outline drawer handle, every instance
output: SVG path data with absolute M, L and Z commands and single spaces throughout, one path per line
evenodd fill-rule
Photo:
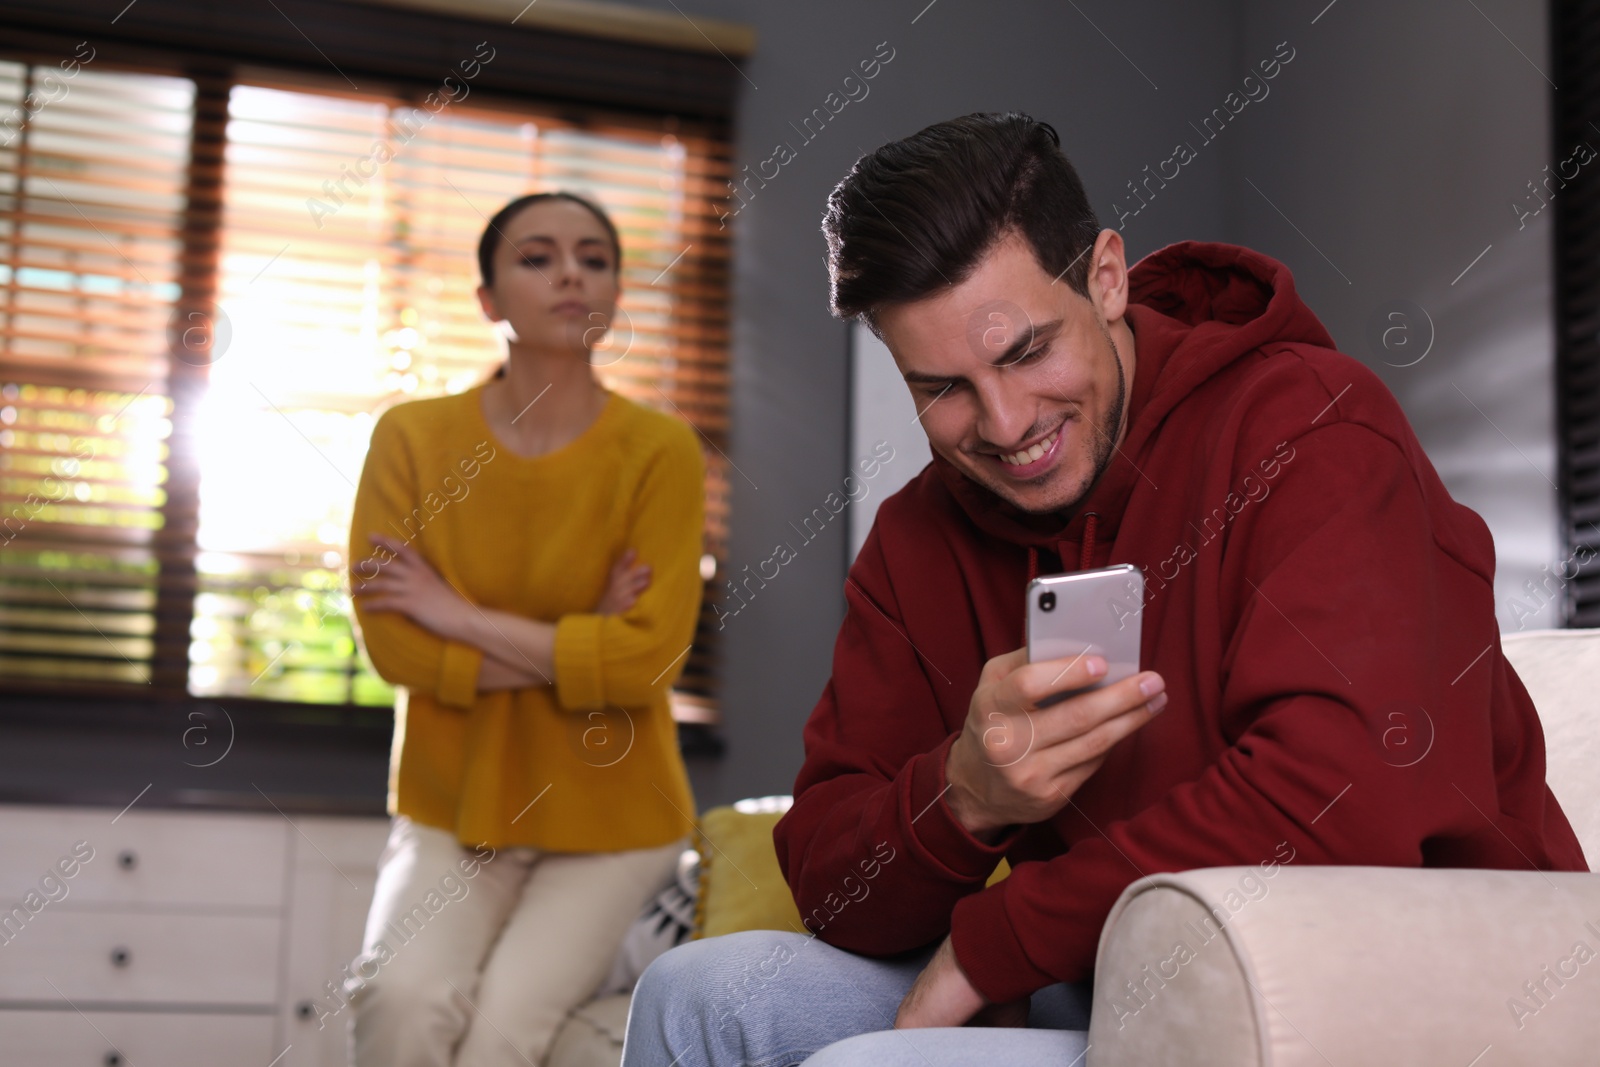
M 120 1067 L 123 1063 L 123 1058 L 119 1051 L 113 1050 L 106 1052 L 103 1061 L 106 1067 Z
M 131 871 L 137 866 L 138 858 L 136 853 L 131 850 L 124 850 L 117 856 L 117 862 L 120 868 L 126 871 Z
M 313 1002 L 309 1000 L 303 1000 L 296 1005 L 295 1009 L 295 1013 L 298 1018 L 303 1021 L 307 1021 L 316 1016 L 316 1008 Z
M 126 967 L 131 961 L 131 952 L 127 947 L 114 947 L 110 954 L 110 960 L 113 965 L 117 967 Z

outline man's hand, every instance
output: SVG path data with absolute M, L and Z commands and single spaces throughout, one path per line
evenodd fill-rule
M 1027 999 L 1003 1004 L 989 1004 L 970 983 L 955 956 L 950 938 L 946 937 L 904 998 L 898 1010 L 894 1025 L 896 1029 L 974 1025 L 1022 1027 L 1027 1023 L 1029 1003 Z
M 1102 764 L 1111 747 L 1153 718 L 1165 705 L 1164 680 L 1149 671 L 1039 709 L 1036 702 L 1058 692 L 1081 688 L 1103 677 L 1107 663 L 1099 656 L 1064 658 L 1028 664 L 1024 648 L 990 659 L 982 670 L 962 733 L 953 745 L 946 763 L 947 801 L 957 820 L 973 835 L 993 841 L 1008 825 L 1037 823 L 1052 817 Z
M 372 534 L 370 541 L 393 555 L 381 564 L 375 577 L 353 582 L 353 594 L 362 597 L 364 606 L 370 611 L 391 611 L 401 613 L 419 625 L 442 637 L 458 638 L 470 623 L 475 607 L 441 577 L 413 546 L 382 535 Z
M 637 553 L 630 547 L 621 554 L 611 569 L 607 587 L 594 609 L 595 614 L 616 615 L 628 610 L 651 582 L 651 568 L 649 564 L 631 565 Z

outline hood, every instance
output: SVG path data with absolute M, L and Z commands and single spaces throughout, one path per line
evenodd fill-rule
M 1112 542 L 1130 490 L 1143 475 L 1135 463 L 1166 416 L 1202 383 L 1243 356 L 1273 342 L 1301 342 L 1334 349 L 1332 336 L 1298 295 L 1289 269 L 1277 260 L 1244 247 L 1221 243 L 1186 241 L 1169 245 L 1142 258 L 1129 269 L 1130 297 L 1126 318 L 1135 339 L 1135 372 L 1129 395 L 1126 432 L 1108 467 L 1079 503 L 1061 513 L 1033 514 L 1021 510 L 973 480 L 935 451 L 931 462 L 938 477 L 974 524 L 1001 540 L 1029 547 L 1029 579 L 1038 573 L 1038 548 L 1054 551 L 1067 567 L 1068 544 L 1078 545 L 1078 570 L 1093 566 L 1096 545 Z

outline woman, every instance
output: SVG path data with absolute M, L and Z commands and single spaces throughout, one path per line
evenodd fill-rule
M 538 1064 L 561 1020 L 603 980 L 626 928 L 654 892 L 669 882 L 695 811 L 667 700 L 693 636 L 700 605 L 704 460 L 690 426 L 610 392 L 595 380 L 589 351 L 611 322 L 619 291 L 620 245 L 615 227 L 598 207 L 570 194 L 544 193 L 513 200 L 491 220 L 479 245 L 480 304 L 507 340 L 508 359 L 498 376 L 462 394 L 399 404 L 376 423 L 357 495 L 351 533 L 356 615 L 375 668 L 400 689 L 390 779 L 391 834 L 382 856 L 352 999 L 356 1065 Z

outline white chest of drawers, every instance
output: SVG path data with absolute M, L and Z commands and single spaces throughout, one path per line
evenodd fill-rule
M 9 1067 L 201 1067 L 223 1063 L 239 1067 L 341 1067 L 346 1061 L 347 1011 L 326 1015 L 338 1005 L 326 992 L 358 951 L 378 858 L 387 832 L 387 819 L 263 814 L 152 811 L 0 805 L 0 1059 Z

